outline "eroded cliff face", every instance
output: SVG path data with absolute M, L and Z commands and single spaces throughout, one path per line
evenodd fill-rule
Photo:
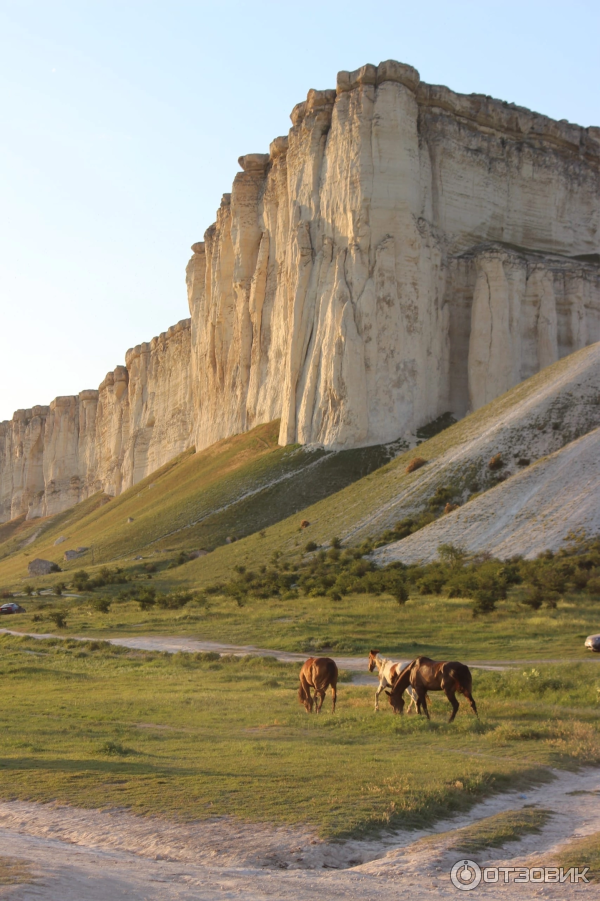
M 488 97 L 457 95 L 445 88 L 421 84 L 416 70 L 393 61 L 338 74 L 337 91 L 313 91 L 292 111 L 292 130 L 272 143 L 269 154 L 242 156 L 231 194 L 224 195 L 217 220 L 194 250 L 188 269 L 196 447 L 203 447 L 222 437 L 281 415 L 280 441 L 345 447 L 391 440 L 449 410 L 463 416 L 560 356 L 600 338 L 600 179 L 600 131 L 558 122 Z
M 0 424 L 0 520 L 26 512 L 32 517 L 62 510 L 99 489 L 115 496 L 188 446 L 201 449 L 226 436 L 281 417 L 280 443 L 314 443 L 340 448 L 391 441 L 448 411 L 462 417 L 558 358 L 600 339 L 600 130 L 557 121 L 481 95 L 461 96 L 443 87 L 423 84 L 413 68 L 390 61 L 339 74 L 336 90 L 312 91 L 292 112 L 290 133 L 273 141 L 268 153 L 243 155 L 230 194 L 224 194 L 216 221 L 196 245 L 186 272 L 191 319 L 127 353 L 126 364 L 109 373 L 100 388 L 17 413 L 11 422 Z
M 100 490 L 113 497 L 192 445 L 192 417 L 190 355 L 190 319 L 182 321 L 158 337 L 127 351 L 126 365 L 109 372 L 97 390 L 86 390 L 75 396 L 57 397 L 50 405 L 17 411 L 11 421 L 0 423 L 0 522 L 25 514 L 31 518 L 60 512 Z

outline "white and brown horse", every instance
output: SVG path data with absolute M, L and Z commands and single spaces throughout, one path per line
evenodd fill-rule
M 316 714 L 320 712 L 325 696 L 327 688 L 331 686 L 332 696 L 332 713 L 335 713 L 336 701 L 336 689 L 338 678 L 338 667 L 333 659 L 325 657 L 317 658 L 311 657 L 304 664 L 299 674 L 300 684 L 298 691 L 299 703 L 303 704 L 307 713 L 311 713 L 316 700 Z M 314 689 L 314 699 L 311 693 L 311 688 Z
M 369 672 L 373 672 L 375 668 L 377 668 L 380 681 L 375 696 L 375 711 L 379 711 L 379 696 L 384 689 L 391 689 L 402 669 L 403 664 L 400 662 L 394 662 L 385 658 L 380 657 L 380 650 L 370 650 L 369 655 Z M 410 698 L 410 702 L 406 712 L 408 713 L 413 705 L 416 710 L 417 695 L 410 685 L 406 688 Z

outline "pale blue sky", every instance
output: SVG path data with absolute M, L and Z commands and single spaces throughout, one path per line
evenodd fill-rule
M 600 124 L 600 4 L 595 0 L 563 2 L 386 2 L 216 2 L 97 0 L 0 0 L 0 324 L 0 420 L 11 417 L 14 410 L 97 386 L 108 370 L 123 362 L 126 349 L 159 333 L 188 314 L 183 276 L 191 242 L 198 241 L 213 220 L 222 193 L 229 191 L 241 153 L 267 152 L 270 140 L 289 129 L 289 113 L 311 88 L 335 87 L 336 71 L 392 58 L 414 65 L 425 81 L 446 84 L 456 91 L 485 93 L 584 125 Z

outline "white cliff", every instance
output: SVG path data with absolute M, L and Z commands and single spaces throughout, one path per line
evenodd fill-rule
M 203 243 L 197 243 L 188 268 L 196 448 L 281 415 L 280 442 L 317 442 L 334 448 L 389 441 L 449 410 L 463 416 L 566 353 L 600 339 L 600 129 L 572 126 L 487 97 L 457 95 L 445 88 L 421 84 L 416 70 L 393 61 L 338 75 L 337 91 L 313 91 L 293 110 L 290 136 L 275 139 L 268 154 L 240 157 L 241 169 Z
M 58 397 L 49 405 L 16 412 L 11 421 L 0 423 L 0 522 L 25 514 L 29 519 L 59 512 L 100 490 L 111 496 L 117 495 L 191 445 L 192 433 L 190 366 L 190 320 L 183 320 L 158 337 L 127 351 L 126 365 L 109 372 L 97 390 L 86 390 L 75 396 Z
M 231 193 L 224 196 L 215 222 L 196 245 L 186 272 L 191 319 L 127 353 L 125 365 L 108 374 L 100 388 L 17 413 L 11 422 L 0 424 L 0 521 L 24 513 L 31 517 L 62 510 L 99 489 L 114 496 L 187 447 L 204 448 L 219 439 L 280 417 L 280 443 L 319 443 L 334 449 L 391 441 L 448 411 L 462 417 L 557 359 L 600 338 L 600 130 L 555 121 L 522 108 L 479 95 L 461 96 L 444 87 L 423 84 L 414 68 L 392 61 L 339 74 L 335 90 L 312 91 L 292 110 L 290 134 L 274 139 L 268 153 L 242 155 Z

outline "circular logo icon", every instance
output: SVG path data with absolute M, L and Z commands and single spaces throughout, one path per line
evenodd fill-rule
M 460 860 L 452 866 L 451 875 L 451 880 L 453 884 L 457 889 L 465 891 L 470 891 L 476 888 L 480 884 L 482 877 L 482 871 L 478 864 L 471 860 Z

